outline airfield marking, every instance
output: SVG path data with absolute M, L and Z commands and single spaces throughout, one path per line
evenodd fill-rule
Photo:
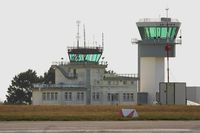
M 0 131 L 0 133 L 27 133 L 27 132 L 30 133 L 41 133 L 43 132 L 48 133 L 52 133 L 57 132 L 55 133 L 71 132 L 190 132 L 195 130 L 187 129 L 88 129 L 90 130 L 84 129 L 76 130 L 66 129 L 56 130 L 50 129 L 52 130 L 32 129 L 28 129 L 30 130 L 24 129 L 24 130 L 22 129 L 18 130 L 20 129 L 14 130 L 16 129 L 14 129 L 10 130 Z

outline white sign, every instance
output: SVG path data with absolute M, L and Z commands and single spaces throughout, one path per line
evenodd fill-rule
M 130 117 L 135 118 L 133 117 L 138 117 L 138 114 L 136 110 L 134 109 L 121 109 L 120 112 L 121 116 L 126 117 Z

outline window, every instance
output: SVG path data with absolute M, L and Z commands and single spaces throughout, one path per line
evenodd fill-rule
M 54 92 L 51 92 L 51 100 L 54 100 Z
M 58 93 L 56 91 L 55 93 L 55 99 L 56 101 L 58 97 Z
M 99 92 L 97 92 L 96 95 L 96 100 L 99 100 L 100 94 L 99 96 Z
M 47 100 L 51 100 L 52 101 L 57 100 L 57 97 L 58 93 L 56 92 L 43 92 L 42 95 L 42 100 L 45 100 L 43 101 Z
M 79 101 L 83 101 L 84 99 L 84 92 L 77 92 L 77 100 Z
M 70 93 L 68 95 L 70 96 L 68 96 L 70 101 L 71 99 L 72 101 L 72 92 L 68 92 Z
M 126 101 L 126 93 L 123 93 L 123 100 Z
M 140 34 L 143 36 L 141 37 L 147 39 L 160 38 L 164 39 L 168 38 L 172 40 L 176 38 L 175 37 L 177 31 L 177 27 L 172 26 L 166 27 L 168 26 L 156 26 L 148 27 L 148 26 L 143 28 L 139 28 Z
M 132 93 L 123 93 L 123 101 L 128 101 L 126 102 L 130 101 L 134 101 L 134 94 Z
M 67 101 L 71 101 L 72 99 L 72 92 L 65 92 L 65 100 Z
M 131 100 L 129 98 L 129 93 L 127 93 L 127 101 Z
M 44 91 L 42 94 L 42 100 L 44 100 L 45 102 L 46 98 L 46 93 Z
M 68 100 L 68 92 L 65 92 L 65 100 Z
M 80 92 L 78 92 L 77 95 L 77 99 L 79 102 L 80 98 Z
M 92 98 L 95 102 L 96 101 L 100 100 L 100 93 L 98 92 L 93 92 Z
M 95 92 L 93 92 L 92 97 L 93 100 L 95 100 Z
M 50 92 L 47 92 L 47 100 L 50 100 Z
M 131 93 L 130 98 L 131 101 L 134 101 L 134 97 L 133 93 Z
M 107 96 L 107 101 L 111 101 L 111 94 L 109 92 Z
M 115 101 L 119 101 L 119 94 L 117 93 L 115 93 Z
M 84 94 L 85 93 L 81 92 L 81 100 L 84 100 Z

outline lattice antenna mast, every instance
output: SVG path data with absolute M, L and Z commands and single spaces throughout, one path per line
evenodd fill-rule
M 86 46 L 86 38 L 85 27 L 85 23 L 83 26 L 84 30 L 83 28 L 84 32 L 84 49 Z
M 78 20 L 76 21 L 77 25 L 77 47 L 79 47 L 79 43 L 80 37 L 79 31 L 80 21 Z
M 102 48 L 104 48 L 104 33 L 102 33 Z

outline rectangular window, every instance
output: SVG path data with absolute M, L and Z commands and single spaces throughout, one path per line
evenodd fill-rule
M 115 95 L 115 101 L 119 101 L 119 94 L 117 92 Z
M 100 99 L 100 95 L 98 91 L 96 94 L 96 100 L 99 100 Z
M 50 100 L 50 92 L 47 92 L 47 100 Z
M 68 100 L 68 92 L 65 92 L 65 100 Z
M 175 39 L 176 29 L 176 27 L 173 27 L 171 35 L 171 39 Z
M 42 100 L 45 101 L 46 99 L 46 93 L 44 91 L 42 94 Z
M 81 99 L 83 102 L 84 98 L 84 94 L 85 93 L 81 92 Z
M 65 92 L 65 100 L 67 101 L 71 101 L 72 99 L 72 92 Z
M 132 92 L 130 96 L 130 101 L 134 101 L 134 96 Z
M 126 101 L 126 93 L 123 93 L 123 101 Z
M 51 92 L 51 100 L 54 100 L 54 94 L 55 93 Z
M 167 36 L 167 27 L 162 27 L 161 30 L 161 38 L 166 38 Z
M 129 93 L 127 93 L 127 101 L 130 101 Z
M 55 93 L 55 99 L 56 101 L 58 97 L 58 93 L 56 91 Z
M 111 101 L 111 94 L 109 92 L 107 96 L 107 101 Z
M 92 97 L 93 100 L 97 100 L 95 98 L 95 92 L 93 92 Z
M 70 102 L 72 99 L 72 92 L 69 92 L 68 95 Z
M 80 98 L 80 92 L 78 92 L 77 95 L 77 99 L 79 102 Z

